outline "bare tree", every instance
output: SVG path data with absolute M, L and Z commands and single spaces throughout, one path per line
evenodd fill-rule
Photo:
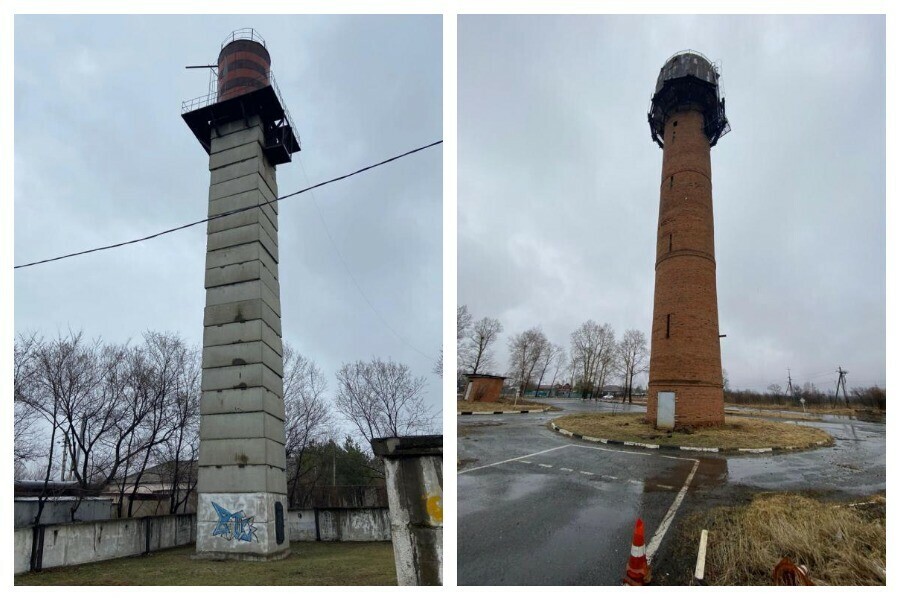
M 466 380 L 464 374 L 465 368 L 464 368 L 466 348 L 463 342 L 471 327 L 473 318 L 466 305 L 457 305 L 457 387 L 465 386 Z
M 434 416 L 429 415 L 422 394 L 425 384 L 424 377 L 412 377 L 408 365 L 376 358 L 367 362 L 344 363 L 337 373 L 338 390 L 335 402 L 338 410 L 358 431 L 362 437 L 370 442 L 373 438 L 410 435 L 427 432 L 433 427 Z
M 200 386 L 201 374 L 200 353 L 196 348 L 189 348 L 180 356 L 184 364 L 179 368 L 174 390 L 167 404 L 171 434 L 163 438 L 153 451 L 158 465 L 163 465 L 165 475 L 169 481 L 169 514 L 187 511 L 190 497 L 197 485 L 197 473 L 196 462 L 199 456 L 199 431 L 201 391 Z
M 441 348 L 438 356 L 432 369 L 432 372 L 439 377 L 443 377 L 443 348 Z
M 618 363 L 625 383 L 627 402 L 632 403 L 632 392 L 634 376 L 643 372 L 649 367 L 649 352 L 647 346 L 646 336 L 640 331 L 633 328 L 624 332 L 623 338 L 617 347 Z
M 483 373 L 493 367 L 494 361 L 492 346 L 498 339 L 503 330 L 502 325 L 498 319 L 484 317 L 478 321 L 468 330 L 466 339 L 463 344 L 463 362 L 460 366 L 464 368 L 466 373 L 473 374 Z
M 176 429 L 182 411 L 180 395 L 184 393 L 199 394 L 199 388 L 183 389 L 194 371 L 193 387 L 198 383 L 196 376 L 195 354 L 178 335 L 170 333 L 146 332 L 144 336 L 144 345 L 131 352 L 132 358 L 131 387 L 135 402 L 134 417 L 139 423 L 130 436 L 129 447 L 137 451 L 134 464 L 138 465 L 130 491 L 128 517 L 132 516 L 135 501 L 139 486 L 151 458 L 156 456 L 156 449 L 180 432 Z M 120 476 L 123 482 L 127 479 L 127 471 Z M 131 464 L 131 459 L 126 459 L 125 465 Z M 133 448 L 136 440 L 140 448 Z
M 552 385 L 556 386 L 558 379 L 559 371 L 568 365 L 569 359 L 565 348 L 557 345 L 558 351 L 554 364 L 554 373 L 551 379 Z
M 461 341 L 466 335 L 472 323 L 472 315 L 468 310 L 467 305 L 459 305 L 457 308 L 457 342 Z
M 36 367 L 36 348 L 42 343 L 35 333 L 17 335 L 14 345 L 14 472 L 17 479 L 23 478 L 30 467 L 30 463 L 44 454 L 40 444 L 40 438 L 37 426 L 41 416 L 34 403 L 36 383 L 34 374 Z
M 549 341 L 542 346 L 536 367 L 539 374 L 535 393 L 537 394 L 544 378 L 551 365 L 564 351 L 562 347 Z
M 172 334 L 146 333 L 142 346 L 103 345 L 99 340 L 87 343 L 81 332 L 71 333 L 37 346 L 34 357 L 33 384 L 36 388 L 32 404 L 51 426 L 48 466 L 48 475 L 58 431 L 64 438 L 64 461 L 71 465 L 71 473 L 82 493 L 102 490 L 119 476 L 120 514 L 126 490 L 124 482 L 133 474 L 130 493 L 132 501 L 155 448 L 173 434 L 171 401 L 176 395 L 188 353 L 180 338 Z M 73 518 L 79 503 L 75 502 L 71 510 Z
M 516 385 L 520 386 L 523 395 L 526 391 L 541 355 L 549 341 L 539 327 L 534 327 L 512 337 L 508 342 L 510 357 L 509 375 Z
M 592 320 L 587 320 L 572 333 L 570 337 L 572 359 L 577 367 L 579 374 L 582 398 L 593 397 L 595 387 L 603 387 L 606 376 L 612 365 L 614 357 L 615 335 L 612 327 L 608 324 L 599 325 Z
M 46 467 L 43 471 L 43 484 L 38 496 L 38 505 L 34 521 L 35 526 L 39 524 L 46 501 L 50 494 L 50 482 L 54 465 L 57 438 L 66 428 L 63 416 L 65 403 L 78 401 L 88 396 L 96 382 L 93 365 L 82 341 L 82 333 L 70 333 L 68 337 L 58 336 L 56 340 L 49 342 L 37 341 L 30 346 L 33 360 L 29 369 L 20 371 L 20 401 L 26 402 L 33 410 L 45 420 L 49 430 L 49 438 L 45 453 Z M 23 381 L 27 374 L 29 381 Z
M 288 460 L 288 485 L 289 497 L 292 501 L 304 505 L 298 497 L 301 481 L 314 467 L 304 464 L 304 458 L 311 445 L 325 442 L 329 437 L 329 429 L 332 419 L 328 404 L 325 398 L 327 383 L 325 375 L 315 362 L 296 351 L 290 345 L 284 344 L 284 390 L 286 443 L 285 448 Z

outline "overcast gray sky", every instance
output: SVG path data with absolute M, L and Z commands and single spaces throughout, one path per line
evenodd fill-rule
M 207 216 L 208 157 L 180 117 L 181 101 L 207 93 L 207 72 L 183 66 L 215 63 L 221 41 L 234 29 L 254 26 L 266 39 L 279 86 L 297 127 L 304 151 L 277 169 L 281 195 L 307 186 L 316 183 L 442 138 L 442 30 L 439 16 L 16 16 L 15 27 L 15 260 L 18 264 L 137 237 Z M 321 365 L 335 391 L 334 374 L 342 363 L 378 356 L 404 362 L 427 380 L 427 402 L 439 414 L 441 405 L 440 378 L 430 373 L 441 346 L 442 150 L 437 147 L 314 192 L 335 245 L 331 244 L 309 193 L 282 202 L 279 215 L 282 321 L 285 340 Z M 15 271 L 15 330 L 35 330 L 51 336 L 70 327 L 115 343 L 138 338 L 144 330 L 174 330 L 198 345 L 203 331 L 205 227 L 201 226 L 141 244 Z M 386 327 L 357 290 L 337 253 L 341 255 Z
M 763 389 L 772 381 L 785 385 L 788 366 L 797 381 L 834 389 L 838 364 L 849 371 L 847 387 L 885 383 L 885 19 L 881 16 L 533 16 L 461 16 L 459 25 L 458 96 L 459 149 L 458 300 L 476 316 L 498 317 L 506 328 L 497 353 L 500 370 L 506 370 L 508 336 L 539 324 L 551 340 L 569 347 L 569 333 L 587 318 L 612 324 L 618 335 L 632 327 L 650 333 L 661 151 L 651 140 L 646 114 L 660 66 L 676 51 L 692 48 L 721 63 L 721 81 L 732 131 L 712 150 L 719 312 L 723 359 L 732 387 Z

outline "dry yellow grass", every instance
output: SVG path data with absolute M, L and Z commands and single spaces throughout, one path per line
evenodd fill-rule
M 685 525 L 694 528 L 697 539 L 702 528 L 709 529 L 705 580 L 711 585 L 772 585 L 772 570 L 781 558 L 787 558 L 795 564 L 808 566 L 810 578 L 817 585 L 885 585 L 886 546 L 884 497 L 876 497 L 873 503 L 854 506 L 821 501 L 801 495 L 768 493 L 757 496 L 749 505 L 717 508 L 692 518 Z
M 658 430 L 645 421 L 645 413 L 627 413 L 623 414 L 595 413 L 559 417 L 553 420 L 559 427 L 575 433 L 598 438 L 668 445 L 700 447 L 715 447 L 727 450 L 768 448 L 772 447 L 783 448 L 790 447 L 798 449 L 827 444 L 833 441 L 830 435 L 815 427 L 751 418 L 726 416 L 724 426 L 693 429 L 691 433 L 676 431 L 671 433 L 664 430 Z
M 729 414 L 758 417 L 779 418 L 788 419 L 798 421 L 821 421 L 821 416 L 825 413 L 807 413 L 809 414 L 798 413 L 786 410 L 748 408 L 743 410 L 737 410 L 730 405 L 726 405 L 725 412 Z
M 854 416 L 858 414 L 884 414 L 884 412 L 876 409 L 869 408 L 838 406 L 833 407 L 829 406 L 812 405 L 806 407 L 805 411 L 808 414 L 826 414 L 844 416 Z M 789 406 L 774 404 L 738 404 L 725 402 L 726 408 L 736 408 L 757 409 L 767 411 L 781 411 L 804 412 L 804 409 L 800 406 Z
M 524 402 L 520 401 L 514 405 L 512 401 L 504 401 L 502 398 L 500 402 L 469 402 L 458 400 L 457 407 L 457 412 L 468 411 L 501 411 L 524 410 L 540 410 L 553 407 L 544 404 L 531 402 Z

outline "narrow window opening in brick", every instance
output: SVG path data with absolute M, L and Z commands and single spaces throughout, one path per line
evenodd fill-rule
M 674 180 L 674 175 L 670 176 L 670 189 L 672 189 Z
M 667 314 L 666 327 L 666 338 L 670 338 L 670 330 L 671 314 Z
M 672 252 L 673 235 L 671 232 L 669 235 L 669 249 L 668 247 L 669 252 Z
M 678 122 L 677 121 L 677 120 L 673 122 L 673 127 L 677 127 Z

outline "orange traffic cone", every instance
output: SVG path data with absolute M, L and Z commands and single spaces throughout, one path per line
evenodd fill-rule
M 644 585 L 650 581 L 650 570 L 645 553 L 644 538 L 644 525 L 642 519 L 637 519 L 634 530 L 631 551 L 626 570 L 626 577 L 622 584 L 638 586 Z

